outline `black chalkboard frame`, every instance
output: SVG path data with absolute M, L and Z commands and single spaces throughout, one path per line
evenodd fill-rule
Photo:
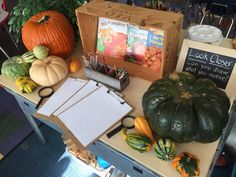
M 184 69 L 185 63 L 187 58 L 189 58 L 188 54 L 191 52 L 188 52 L 192 49 L 197 49 L 194 51 L 199 51 L 197 50 L 203 51 L 207 54 L 208 53 L 214 54 L 226 57 L 233 58 L 233 63 L 235 63 L 232 67 L 231 70 L 232 68 L 231 74 L 229 74 L 227 83 L 224 88 L 222 85 L 222 89 L 226 92 L 232 103 L 235 98 L 236 95 L 236 50 L 229 48 L 228 48 L 221 46 L 217 46 L 209 44 L 193 41 L 188 39 L 184 39 L 181 50 L 179 56 L 176 68 L 177 73 L 187 69 L 185 67 Z M 208 77 L 208 75 L 204 77 L 212 80 L 212 79 Z M 193 71 L 196 72 L 196 70 Z M 231 39 L 226 39 L 229 40 Z

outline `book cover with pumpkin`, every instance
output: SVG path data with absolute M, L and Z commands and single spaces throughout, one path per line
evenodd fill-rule
M 125 52 L 126 50 L 127 30 L 128 23 L 118 21 L 100 17 L 99 20 L 98 26 L 97 43 L 97 48 L 96 53 L 105 56 L 117 57 L 116 58 L 124 59 Z
M 150 30 L 148 34 L 148 36 L 146 48 L 144 56 L 144 61 L 143 66 L 146 67 L 150 68 L 152 70 L 159 72 L 161 69 L 161 67 L 163 59 L 163 55 L 164 37 L 164 31 L 158 30 Z
M 127 61 L 138 64 L 143 64 L 144 55 L 145 53 L 147 40 L 148 36 L 148 32 L 147 30 L 143 30 L 138 27 L 130 25 L 128 28 L 127 41 L 127 45 L 125 59 Z

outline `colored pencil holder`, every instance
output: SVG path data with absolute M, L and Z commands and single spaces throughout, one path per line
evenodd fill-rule
M 99 70 L 94 70 L 88 67 L 85 67 L 85 74 L 87 78 L 92 79 L 99 82 L 111 87 L 118 91 L 122 91 L 128 86 L 129 82 L 129 75 L 126 71 L 123 77 L 119 79 L 114 77 L 114 76 L 111 72 L 111 75 L 106 75 L 104 70 L 105 70 L 101 65 L 97 65 L 101 67 L 100 68 Z M 107 66 L 108 70 L 108 71 L 112 69 L 111 67 Z

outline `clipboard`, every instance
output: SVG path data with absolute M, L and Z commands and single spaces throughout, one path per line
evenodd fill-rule
M 87 82 L 86 80 L 79 79 L 68 77 L 64 82 L 57 90 L 47 101 L 43 106 L 38 109 L 38 110 L 34 115 L 35 117 L 44 119 L 51 120 L 51 117 L 52 113 L 56 111 L 62 104 L 68 100 L 82 88 Z
M 89 81 L 78 90 L 73 96 L 74 97 L 72 97 L 64 103 L 53 113 L 52 114 L 57 116 L 59 114 L 63 112 L 74 105 L 75 104 L 90 93 L 95 90 L 102 86 L 103 85 L 92 80 Z
M 120 119 L 129 113 L 134 109 L 129 105 L 121 98 L 112 91 L 106 87 L 102 86 L 97 89 L 88 94 L 88 95 L 80 100 L 75 104 L 69 108 L 65 110 L 56 116 L 52 114 L 52 118 L 55 122 L 80 149 L 84 149 L 107 131 L 111 127 L 115 124 L 120 121 Z

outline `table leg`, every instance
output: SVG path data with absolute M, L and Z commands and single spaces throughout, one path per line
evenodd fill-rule
M 43 144 L 47 142 L 46 141 L 41 131 L 37 125 L 35 121 L 34 117 L 26 113 L 25 114 L 26 118 L 27 118 L 36 134 L 40 140 Z
M 36 123 L 34 118 L 29 111 L 27 111 L 24 107 L 24 102 L 21 101 L 23 100 L 18 100 L 20 99 L 16 97 L 15 96 L 16 100 L 24 113 L 27 119 L 31 125 L 36 134 L 40 140 L 43 144 L 46 142 L 44 137 L 42 133 Z

